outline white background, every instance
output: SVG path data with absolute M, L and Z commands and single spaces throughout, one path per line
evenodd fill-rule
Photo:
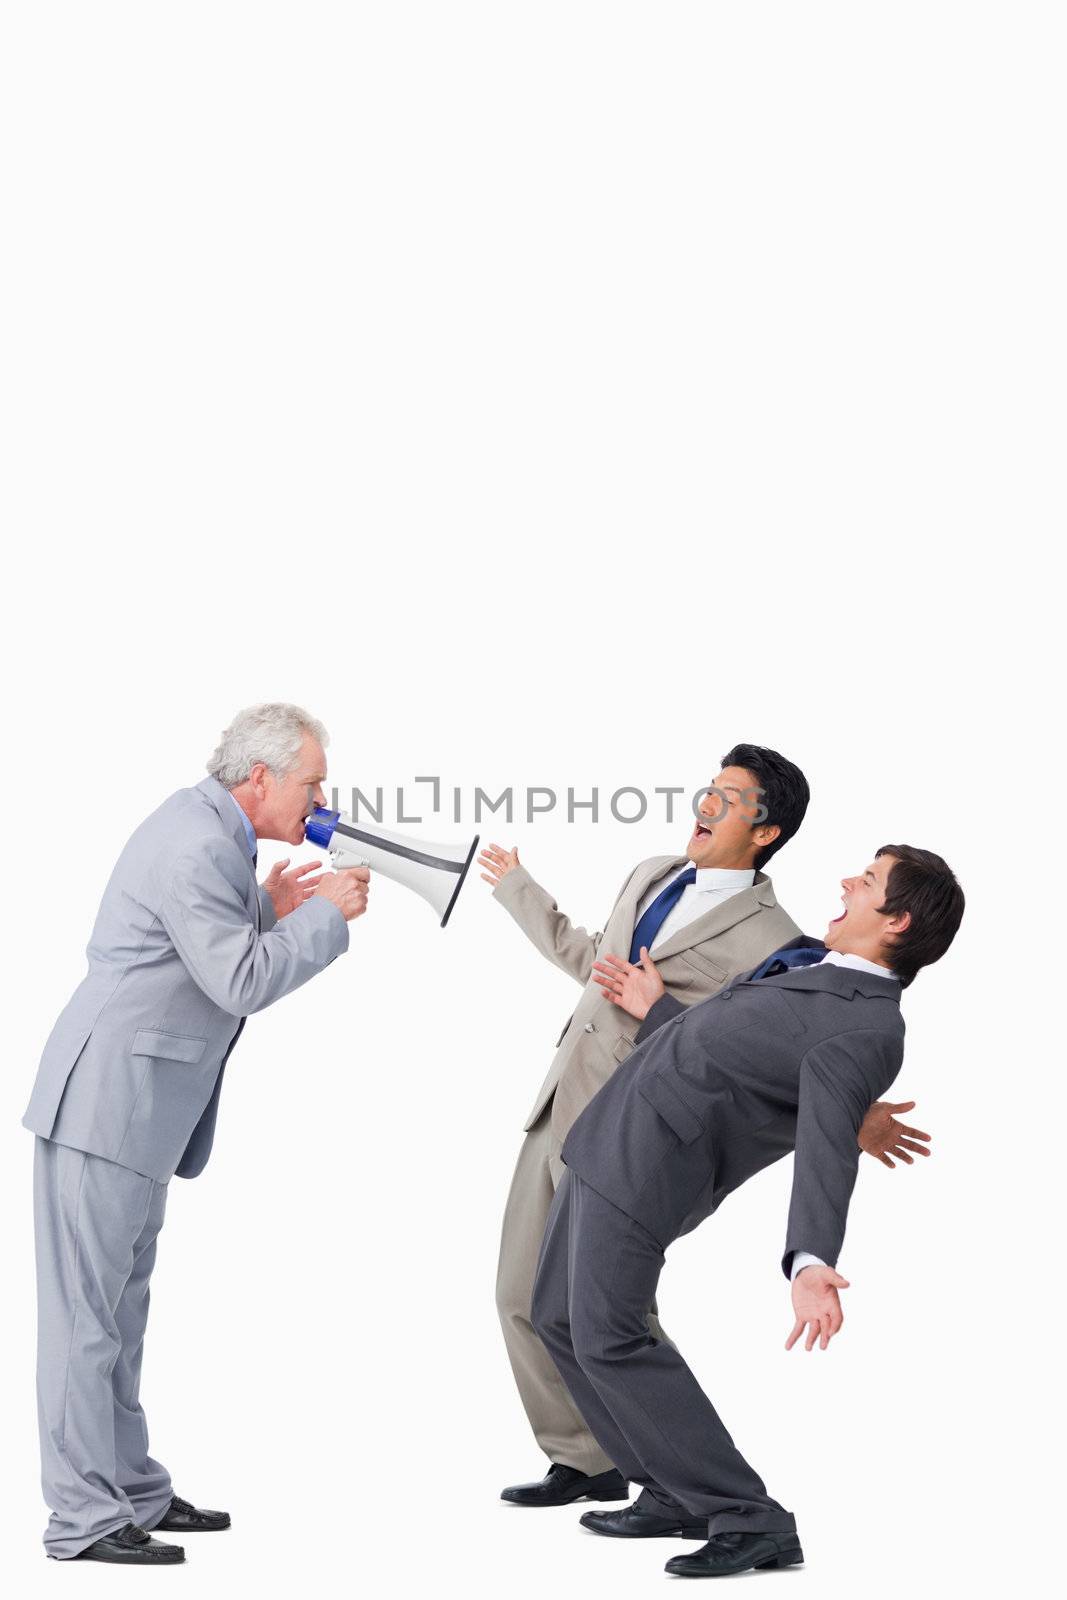
M 954 950 L 906 995 L 909 1047 L 898 1088 L 936 1139 L 930 1161 L 890 1173 L 865 1160 L 845 1248 L 847 1326 L 827 1355 L 784 1354 L 790 1307 L 778 1266 L 790 1172 L 783 1162 L 671 1251 L 660 1294 L 664 1318 L 770 1490 L 796 1511 L 808 1566 L 774 1581 L 837 1596 L 975 1586 L 997 1574 L 1044 1594 L 1058 1562 L 1059 1237 L 1046 1227 L 1060 1197 L 1062 1040 L 1053 1030 L 1062 795 L 1052 682 L 1063 414 L 1062 12 L 1051 4 L 666 4 L 47 4 L 4 7 L 0 84 L 6 567 L 6 1068 L 0 1089 L 4 1234 L 2 1550 L 11 1593 L 111 1592 L 111 1569 L 44 1560 L 34 1407 L 29 1135 L 18 1126 L 44 1037 L 77 980 L 99 893 L 125 836 L 172 789 L 193 782 L 232 711 L 260 698 L 296 699 L 328 723 L 332 780 L 390 787 L 429 772 L 464 788 L 700 785 L 735 739 L 773 744 L 804 765 L 814 790 L 807 824 L 772 869 L 780 899 L 815 934 L 836 909 L 837 879 L 889 839 L 940 849 L 962 877 L 969 911 Z M 499 1487 L 543 1470 L 513 1389 L 492 1304 L 499 1222 L 523 1120 L 578 990 L 541 960 L 475 878 L 443 934 L 423 904 L 380 882 L 344 961 L 249 1026 L 228 1073 L 213 1160 L 198 1182 L 173 1182 L 155 1279 L 143 1385 L 153 1444 L 184 1495 L 233 1512 L 232 1533 L 188 1542 L 188 1580 L 129 1575 L 130 1589 L 186 1581 L 215 1597 L 242 1581 L 266 1592 L 440 1594 L 658 1593 L 675 1540 L 627 1547 L 577 1530 L 578 1508 L 530 1513 L 501 1505 Z M 522 857 L 577 921 L 597 928 L 634 861 L 682 845 L 686 823 L 587 821 L 483 827 Z M 426 837 L 472 830 L 426 818 Z

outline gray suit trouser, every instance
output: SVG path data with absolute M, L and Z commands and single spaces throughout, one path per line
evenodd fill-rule
M 676 1347 L 653 1337 L 646 1318 L 664 1260 L 659 1244 L 639 1225 L 568 1170 L 559 1185 L 546 1228 L 533 1297 L 532 1321 L 581 1411 L 605 1451 L 627 1478 L 644 1486 L 638 1504 L 656 1515 L 708 1520 L 710 1538 L 729 1531 L 795 1533 L 795 1518 L 768 1495 L 761 1480 L 742 1456 Z
M 595 1476 L 610 1469 L 613 1464 L 584 1419 L 531 1322 L 531 1298 L 545 1226 L 560 1178 L 567 1172 L 559 1158 L 560 1145 L 551 1128 L 551 1101 L 526 1136 L 518 1159 L 504 1215 L 496 1287 L 496 1301 L 507 1350 L 519 1394 L 538 1443 L 549 1460 Z M 662 1341 L 668 1341 L 656 1314 L 654 1300 L 646 1319 L 651 1332 Z
M 44 1499 L 53 1512 L 43 1538 L 48 1555 L 70 1559 L 94 1541 L 130 1522 L 151 1529 L 167 1511 L 172 1494 L 170 1474 L 149 1456 L 147 1426 L 139 1398 L 140 1368 L 157 1236 L 163 1221 L 168 1186 L 96 1156 L 38 1137 L 35 1142 L 34 1201 L 38 1305 L 37 1387 Z

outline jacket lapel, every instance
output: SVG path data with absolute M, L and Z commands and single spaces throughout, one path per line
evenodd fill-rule
M 672 935 L 652 952 L 653 960 L 657 962 L 719 935 L 763 909 L 777 905 L 771 881 L 763 873 L 759 873 L 751 886 L 732 895 L 692 922 Z
M 759 980 L 760 984 L 800 990 L 832 992 L 850 1000 L 858 993 L 866 997 L 883 997 L 899 1002 L 902 990 L 898 981 L 888 976 L 884 979 L 873 974 L 834 963 L 819 963 L 803 967 L 799 967 Z M 805 941 L 816 945 L 820 941 Z M 746 978 L 738 981 L 752 981 Z
M 666 879 L 684 864 L 686 857 L 652 857 L 638 867 L 614 909 L 605 930 L 604 951 L 627 957 L 641 901 L 652 886 Z
M 250 893 L 257 930 L 260 926 L 261 914 L 258 886 L 253 863 L 248 851 L 248 841 L 244 826 L 235 804 L 228 792 L 215 778 L 209 776 L 196 785 L 197 790 L 204 795 L 216 811 L 225 830 L 237 845 L 248 867 L 250 882 Z

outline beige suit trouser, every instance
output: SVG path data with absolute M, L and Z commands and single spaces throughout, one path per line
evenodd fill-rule
M 558 1183 L 566 1169 L 560 1159 L 561 1146 L 551 1130 L 551 1101 L 527 1134 L 521 1148 L 505 1210 L 497 1278 L 496 1299 L 506 1346 L 519 1394 L 538 1443 L 550 1461 L 593 1475 L 605 1472 L 613 1465 L 593 1437 L 548 1353 L 531 1324 L 532 1292 L 547 1218 Z M 657 1339 L 670 1344 L 659 1323 L 654 1302 L 648 1314 L 649 1332 Z

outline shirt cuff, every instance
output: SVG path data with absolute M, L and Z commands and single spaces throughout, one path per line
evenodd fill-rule
M 827 1265 L 822 1259 L 808 1252 L 798 1251 L 794 1253 L 790 1275 L 791 1281 L 795 1279 L 800 1271 L 809 1266 L 823 1266 Z

